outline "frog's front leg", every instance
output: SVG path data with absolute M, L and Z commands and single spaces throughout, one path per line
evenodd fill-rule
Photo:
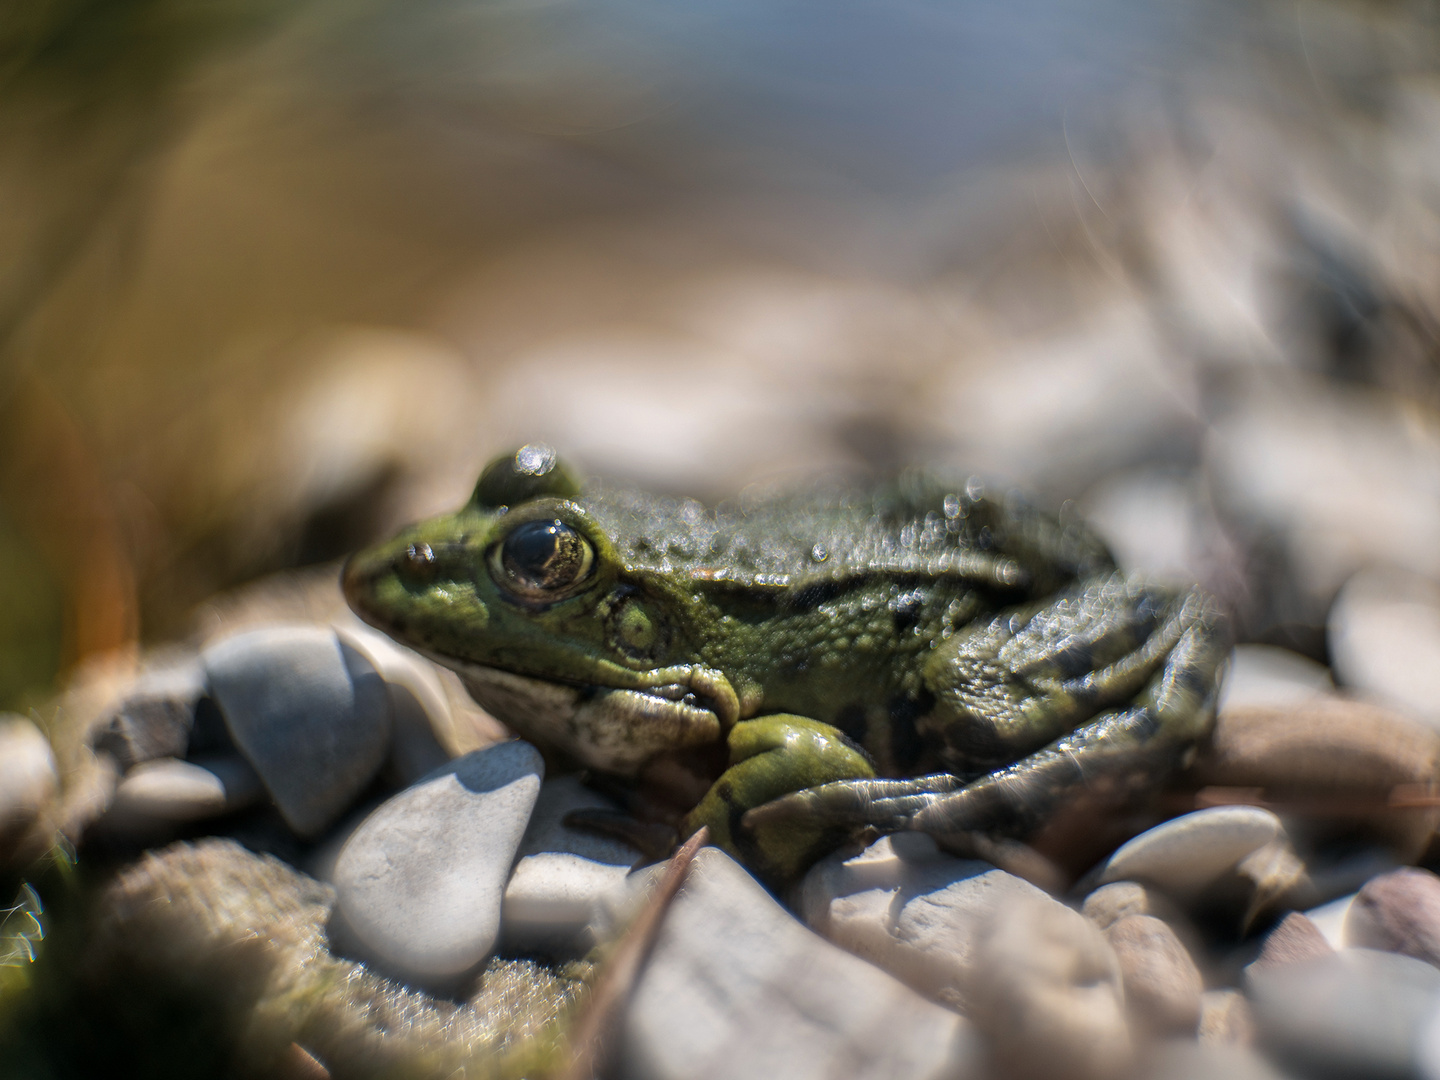
M 1178 597 L 1112 576 L 1039 610 L 1007 613 L 954 639 L 936 653 L 928 671 L 944 725 L 932 721 L 928 734 L 940 744 L 939 755 L 958 772 L 985 774 L 965 785 L 948 773 L 907 780 L 831 783 L 783 797 L 746 815 L 745 828 L 776 828 L 783 821 L 826 821 L 835 829 L 921 830 L 956 848 L 967 848 L 966 836 L 978 832 L 1020 837 L 1032 832 L 1083 792 L 1106 792 L 1119 797 L 1168 773 L 1210 727 L 1216 670 L 1228 647 L 1213 601 L 1197 590 Z
M 873 768 L 865 754 L 833 726 L 791 714 L 775 714 L 737 723 L 729 734 L 730 765 L 685 820 L 684 835 L 691 834 L 703 825 L 709 825 L 711 841 L 773 882 L 794 878 L 834 843 L 828 823 L 821 820 L 783 823 L 744 830 L 739 825 L 747 811 L 798 789 L 836 781 L 874 778 Z

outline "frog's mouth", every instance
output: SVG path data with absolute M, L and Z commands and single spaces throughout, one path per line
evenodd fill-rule
M 448 658 L 433 658 L 456 671 L 477 703 L 522 736 L 568 754 L 586 766 L 619 775 L 634 775 L 657 754 L 721 743 L 738 718 L 740 703 L 724 674 L 704 667 L 668 668 L 647 674 L 657 684 L 630 688 L 566 684 Z

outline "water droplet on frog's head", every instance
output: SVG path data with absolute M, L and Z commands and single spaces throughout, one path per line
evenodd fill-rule
M 523 446 L 516 451 L 514 460 L 516 473 L 533 476 L 542 476 L 556 467 L 557 455 L 553 448 L 543 443 L 531 443 Z
M 943 504 L 943 510 L 946 518 L 953 519 L 961 515 L 962 509 L 960 498 L 956 494 L 952 493 L 945 496 Z
M 985 485 L 982 479 L 977 476 L 972 476 L 968 478 L 965 487 L 965 495 L 972 501 L 978 501 L 984 498 L 985 494 Z
M 829 553 L 824 544 L 816 543 L 812 548 L 810 552 L 810 557 L 817 562 L 824 562 L 828 557 Z

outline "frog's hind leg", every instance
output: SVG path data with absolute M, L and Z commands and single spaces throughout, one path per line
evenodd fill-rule
M 1066 599 L 1059 607 L 1062 619 L 1040 619 L 1049 647 L 1030 642 L 1018 651 L 1023 662 L 1004 663 L 1007 646 L 1031 628 L 1023 618 L 1001 619 L 979 630 L 946 659 L 964 671 L 957 693 L 973 706 L 956 719 L 977 745 L 1003 752 L 1006 732 L 1022 737 L 1039 725 L 1074 725 L 1032 753 L 963 785 L 948 773 L 908 780 L 844 781 L 806 789 L 750 811 L 746 826 L 795 815 L 882 832 L 920 830 L 959 850 L 973 847 L 966 838 L 979 832 L 1020 838 L 1034 832 L 1058 811 L 1086 794 L 1122 798 L 1128 791 L 1148 786 L 1173 769 L 1210 727 L 1216 670 L 1228 646 L 1213 600 L 1197 590 L 1179 598 L 1127 584 L 1118 575 L 1087 589 L 1094 619 L 1085 615 L 1086 597 Z M 1137 623 L 1150 623 L 1149 632 L 1096 671 L 1074 672 L 1071 661 L 1091 659 L 1133 632 Z M 1129 622 L 1113 618 L 1118 589 L 1128 594 Z M 1068 633 L 1055 634 L 1055 624 L 1068 618 Z M 1119 692 L 1125 692 L 1124 705 L 1107 708 Z M 1089 717 L 1074 724 L 1074 713 Z

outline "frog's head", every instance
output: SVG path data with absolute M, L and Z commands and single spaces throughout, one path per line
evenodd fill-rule
M 689 597 L 660 578 L 636 579 L 623 564 L 611 539 L 583 505 L 577 480 L 548 446 L 532 443 L 493 461 L 482 473 L 471 499 L 460 511 L 414 525 L 393 540 L 352 556 L 343 573 L 344 592 L 350 605 L 368 623 L 462 675 L 475 698 L 528 737 L 551 744 L 590 765 L 618 772 L 632 771 L 655 753 L 720 740 L 738 716 L 737 696 L 724 675 L 694 662 L 683 614 Z

